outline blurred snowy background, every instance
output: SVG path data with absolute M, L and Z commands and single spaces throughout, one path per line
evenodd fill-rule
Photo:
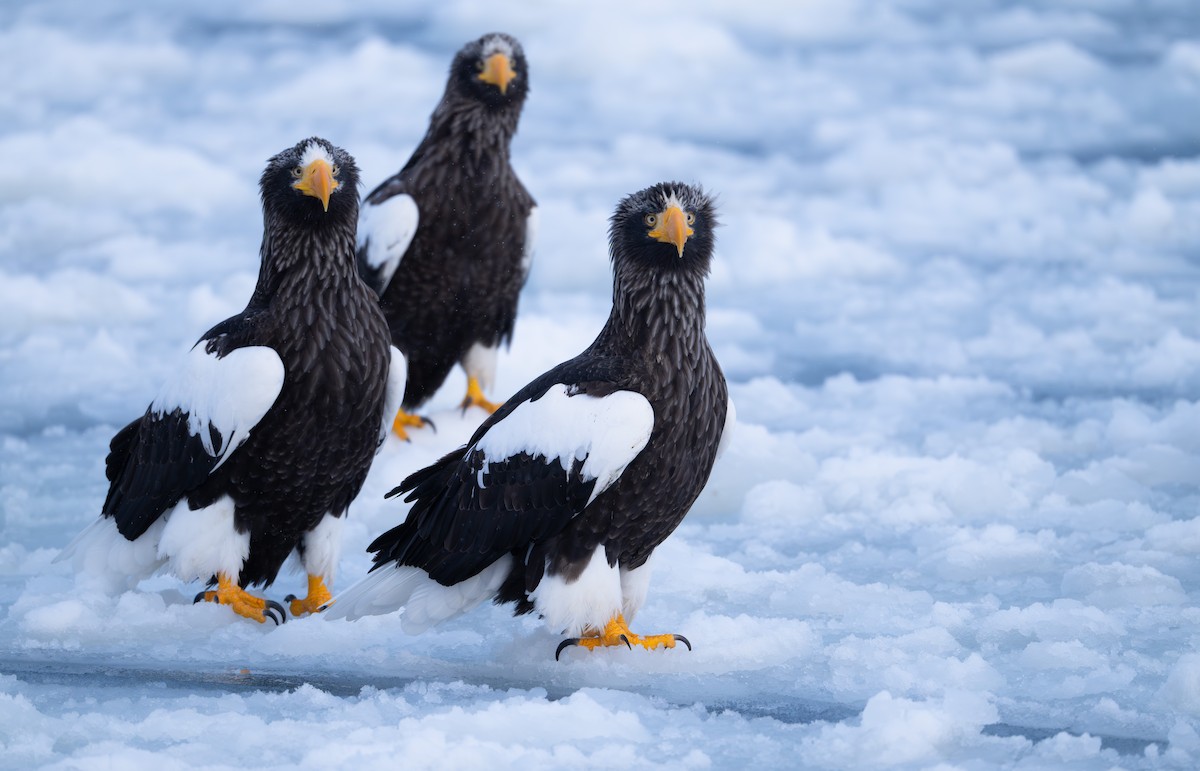
M 0 767 L 108 768 L 295 767 L 725 767 L 1194 768 L 1200 760 L 1200 11 L 1194 0 L 641 2 L 557 3 L 199 0 L 152 4 L 101 0 L 7 0 L 0 8 L 0 677 Z M 515 166 L 542 207 L 540 242 L 511 353 L 501 357 L 498 397 L 588 344 L 608 312 L 607 218 L 620 196 L 664 179 L 699 182 L 719 194 L 723 222 L 709 295 L 710 332 L 743 421 L 700 502 L 661 551 L 639 629 L 686 633 L 696 651 L 553 656 L 557 634 L 491 606 L 417 638 L 403 636 L 396 617 L 258 627 L 217 606 L 192 606 L 196 586 L 161 577 L 116 598 L 80 588 L 54 556 L 100 510 L 108 438 L 147 405 L 178 355 L 214 322 L 242 308 L 255 281 L 261 222 L 256 183 L 267 156 L 318 133 L 356 155 L 367 190 L 399 168 L 423 133 L 455 49 L 492 29 L 516 34 L 530 57 L 532 91 L 514 147 Z M 366 543 L 406 513 L 381 493 L 466 437 L 483 415 L 452 410 L 464 384 L 456 373 L 432 407 L 440 432 L 385 446 L 347 524 L 341 588 L 367 568 Z M 286 575 L 269 592 L 277 598 L 303 587 Z

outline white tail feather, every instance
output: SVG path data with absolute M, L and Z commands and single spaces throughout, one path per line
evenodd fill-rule
M 425 572 L 416 568 L 399 566 L 394 564 L 377 569 L 335 597 L 331 605 L 322 615 L 326 619 L 344 618 L 352 620 L 368 615 L 378 615 L 394 612 L 405 605 L 418 585 L 431 580 Z
M 82 577 L 100 580 L 108 593 L 118 593 L 133 588 L 137 583 L 162 569 L 167 559 L 159 556 L 157 547 L 165 522 L 161 519 L 153 524 L 136 540 L 130 541 L 120 534 L 114 520 L 108 517 L 100 517 L 78 534 L 55 558 L 55 562 L 70 560 L 77 574 Z
M 407 566 L 391 565 L 376 570 L 338 596 L 323 616 L 328 619 L 346 618 L 351 620 L 367 615 L 385 614 L 404 608 L 402 627 L 408 634 L 419 634 L 430 627 L 468 611 L 497 592 L 510 568 L 512 558 L 505 556 L 471 578 L 451 586 L 444 586 L 434 580 L 422 569 Z

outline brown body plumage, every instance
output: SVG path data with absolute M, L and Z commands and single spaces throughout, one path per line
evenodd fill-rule
M 403 408 L 413 410 L 434 394 L 455 364 L 462 361 L 470 376 L 491 381 L 491 369 L 464 361 L 474 346 L 490 351 L 511 341 L 520 291 L 528 275 L 533 236 L 528 223 L 536 204 L 510 165 L 510 146 L 529 87 L 527 63 L 518 41 L 506 35 L 492 33 L 468 44 L 455 57 L 443 98 L 433 112 L 427 133 L 400 172 L 383 182 L 365 198 L 359 233 L 359 263 L 363 276 L 376 289 L 395 344 L 407 356 L 409 374 Z M 483 80 L 485 63 L 494 56 L 504 56 L 512 72 L 511 79 Z M 413 217 L 414 232 L 397 240 L 390 234 L 397 229 L 395 217 Z M 392 211 L 406 195 L 416 206 Z
M 550 623 L 574 632 L 602 630 L 622 612 L 631 617 L 644 598 L 645 564 L 656 547 L 678 526 L 708 480 L 729 415 L 728 388 L 705 335 L 704 283 L 712 253 L 715 215 L 711 201 L 700 189 L 675 183 L 659 185 L 623 199 L 612 219 L 610 245 L 614 267 L 614 303 L 609 319 L 591 347 L 525 386 L 481 426 L 466 445 L 403 481 L 392 493 L 414 503 L 405 522 L 374 540 L 375 573 L 336 601 L 335 614 L 354 616 L 408 604 L 420 577 L 480 598 L 515 603 L 517 612 L 539 611 Z M 441 612 L 422 597 L 419 608 L 407 607 L 406 627 L 419 628 Z M 616 574 L 620 573 L 620 592 L 612 594 Z M 674 645 L 670 636 L 653 644 Z

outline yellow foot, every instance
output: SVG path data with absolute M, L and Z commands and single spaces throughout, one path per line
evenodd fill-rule
M 322 576 L 308 574 L 308 595 L 303 598 L 297 598 L 293 595 L 288 595 L 285 599 L 289 604 L 289 608 L 293 617 L 297 617 L 316 612 L 332 600 L 332 596 L 325 584 Z
M 464 412 L 469 408 L 473 406 L 478 406 L 490 413 L 494 413 L 503 404 L 492 402 L 486 399 L 483 393 L 478 381 L 475 377 L 471 376 L 468 380 L 467 394 L 459 405 Z
M 279 603 L 249 594 L 234 581 L 223 573 L 218 573 L 218 589 L 203 591 L 196 595 L 194 604 L 202 601 L 215 602 L 229 606 L 239 615 L 263 623 L 269 618 L 278 625 L 286 621 L 286 612 Z
M 400 409 L 394 419 L 392 429 L 395 434 L 403 441 L 411 441 L 406 428 L 420 428 L 428 425 L 436 430 L 436 427 L 432 421 L 417 415 L 408 413 Z
M 677 642 L 682 642 L 689 650 L 693 649 L 690 643 L 683 635 L 669 634 L 646 636 L 639 636 L 630 631 L 622 614 L 618 614 L 606 624 L 602 633 L 590 628 L 584 631 L 584 636 L 576 638 L 569 638 L 561 642 L 556 651 L 555 657 L 557 661 L 561 653 L 566 647 L 577 646 L 584 647 L 590 651 L 600 647 L 606 647 L 624 645 L 630 648 L 636 645 L 648 650 L 660 647 L 667 648 L 674 648 Z

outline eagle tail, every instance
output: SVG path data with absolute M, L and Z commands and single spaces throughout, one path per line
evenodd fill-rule
M 484 600 L 495 595 L 511 567 L 511 558 L 506 555 L 472 577 L 451 586 L 444 586 L 431 578 L 427 572 L 419 568 L 394 564 L 379 567 L 337 597 L 322 616 L 328 619 L 346 618 L 352 620 L 367 615 L 385 614 L 404 608 L 402 627 L 407 634 L 418 634 L 441 622 L 466 612 Z
M 105 593 L 116 594 L 131 588 L 141 580 L 158 572 L 166 564 L 166 559 L 158 554 L 158 542 L 164 522 L 159 520 L 140 536 L 132 541 L 125 538 L 118 530 L 115 520 L 110 517 L 99 517 L 75 537 L 55 558 L 54 562 L 70 561 L 81 579 L 99 582 Z

